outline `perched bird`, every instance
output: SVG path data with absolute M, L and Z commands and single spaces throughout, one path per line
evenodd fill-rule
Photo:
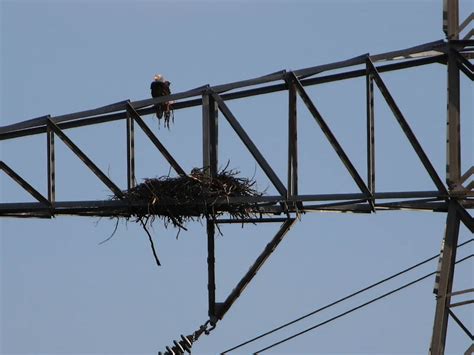
M 154 98 L 165 96 L 167 96 L 171 94 L 170 86 L 170 82 L 165 79 L 163 75 L 159 74 L 156 74 L 150 86 L 151 92 L 151 96 Z M 169 123 L 170 119 L 174 119 L 173 111 L 170 108 L 171 102 L 165 102 L 156 105 L 156 115 L 159 119 L 163 118 L 163 114 L 165 118 L 165 126 L 169 128 Z

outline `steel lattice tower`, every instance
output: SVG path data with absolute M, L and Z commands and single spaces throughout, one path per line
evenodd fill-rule
M 280 217 L 265 217 L 246 220 L 225 219 L 207 220 L 208 304 L 209 326 L 213 327 L 221 320 L 292 226 L 300 213 L 318 211 L 370 213 L 380 210 L 423 210 L 446 213 L 446 229 L 437 278 L 437 299 L 430 353 L 443 355 L 450 316 L 473 339 L 472 335 L 451 309 L 473 302 L 451 302 L 452 296 L 474 291 L 473 289 L 452 292 L 459 229 L 461 222 L 473 233 L 474 221 L 469 212 L 474 206 L 474 182 L 468 183 L 474 172 L 474 167 L 461 171 L 460 108 L 460 75 L 474 81 L 474 43 L 472 30 L 462 39 L 458 34 L 472 23 L 473 13 L 460 24 L 458 0 L 444 0 L 444 29 L 447 39 L 428 43 L 406 49 L 373 55 L 368 54 L 341 61 L 293 71 L 281 71 L 257 78 L 216 86 L 205 86 L 163 97 L 132 102 L 127 100 L 96 109 L 59 116 L 45 116 L 7 126 L 0 127 L 0 141 L 9 140 L 32 135 L 44 135 L 46 139 L 48 195 L 44 196 L 2 160 L 0 168 L 25 190 L 35 198 L 37 202 L 0 203 L 0 217 L 37 217 L 48 218 L 61 215 L 100 216 L 128 215 L 130 210 L 130 202 L 124 200 L 122 191 L 71 139 L 65 131 L 119 120 L 126 121 L 127 171 L 127 189 L 135 187 L 135 130 L 138 125 L 179 176 L 186 174 L 178 162 L 144 121 L 142 116 L 154 114 L 156 105 L 170 101 L 174 110 L 202 106 L 202 162 L 209 175 L 216 176 L 218 168 L 218 135 L 219 121 L 225 118 L 278 192 L 275 196 L 244 197 L 218 201 L 216 205 L 253 203 L 256 212 Z M 446 182 L 437 173 L 383 79 L 381 73 L 427 65 L 441 63 L 447 66 Z M 375 188 L 374 89 L 379 90 L 413 149 L 436 187 L 434 191 L 379 192 Z M 366 180 L 361 176 L 307 92 L 306 87 L 350 79 L 364 76 L 366 80 L 367 131 L 366 149 L 367 153 Z M 299 96 L 359 189 L 358 193 L 338 194 L 300 194 L 298 188 L 298 171 L 297 100 Z M 276 92 L 288 92 L 287 177 L 283 182 L 246 132 L 226 102 L 237 99 L 269 94 Z M 224 301 L 216 302 L 215 253 L 214 241 L 217 223 L 265 223 L 281 223 L 280 229 L 247 272 Z M 117 196 L 118 200 L 70 201 L 57 201 L 55 190 L 56 173 L 55 142 L 58 138 Z M 325 73 L 337 69 L 341 71 L 333 75 Z

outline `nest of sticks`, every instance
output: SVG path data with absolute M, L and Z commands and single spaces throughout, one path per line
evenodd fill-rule
M 263 193 L 257 191 L 255 187 L 255 180 L 238 177 L 239 171 L 223 169 L 213 178 L 203 169 L 194 168 L 189 175 L 174 177 L 164 176 L 157 178 L 149 178 L 131 189 L 124 191 L 124 199 L 130 203 L 130 214 L 126 216 L 120 216 L 116 218 L 124 218 L 128 221 L 140 223 L 148 234 L 157 264 L 160 265 L 153 245 L 153 241 L 147 228 L 157 219 L 162 220 L 165 227 L 172 226 L 178 228 L 178 235 L 181 230 L 186 230 L 186 223 L 204 218 L 215 219 L 220 215 L 227 214 L 232 218 L 239 219 L 255 218 L 259 213 L 255 211 L 255 205 L 250 203 L 226 203 L 232 197 L 244 197 L 261 196 Z

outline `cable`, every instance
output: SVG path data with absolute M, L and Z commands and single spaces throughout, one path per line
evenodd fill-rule
M 352 293 L 324 306 L 302 316 L 294 320 L 277 327 L 271 330 L 261 334 L 253 338 L 228 349 L 221 353 L 222 354 L 232 351 L 259 339 L 293 324 L 306 318 L 310 316 L 320 312 L 337 304 L 353 297 L 368 290 L 388 281 L 405 273 L 414 269 L 439 257 L 440 253 L 433 256 L 388 277 L 359 290 Z M 472 238 L 458 245 L 458 248 L 463 246 L 469 243 L 474 241 L 474 238 Z
M 328 323 L 344 316 L 373 303 L 388 296 L 419 282 L 431 276 L 435 275 L 438 271 L 434 271 L 404 285 L 384 294 L 351 309 L 327 320 L 317 324 L 300 332 L 268 346 L 255 352 L 254 354 L 257 354 L 267 350 L 308 332 Z M 474 256 L 474 254 L 471 254 L 457 261 L 456 264 L 460 263 Z

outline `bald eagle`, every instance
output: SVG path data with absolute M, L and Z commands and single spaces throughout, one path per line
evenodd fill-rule
M 162 75 L 158 74 L 154 76 L 154 79 L 150 86 L 151 92 L 151 96 L 154 98 L 165 96 L 167 96 L 171 94 L 170 86 L 170 82 L 166 80 Z M 165 102 L 156 105 L 156 115 L 160 120 L 164 114 L 165 122 L 165 126 L 169 129 L 169 123 L 170 119 L 174 120 L 174 115 L 172 110 L 170 107 L 171 102 Z

